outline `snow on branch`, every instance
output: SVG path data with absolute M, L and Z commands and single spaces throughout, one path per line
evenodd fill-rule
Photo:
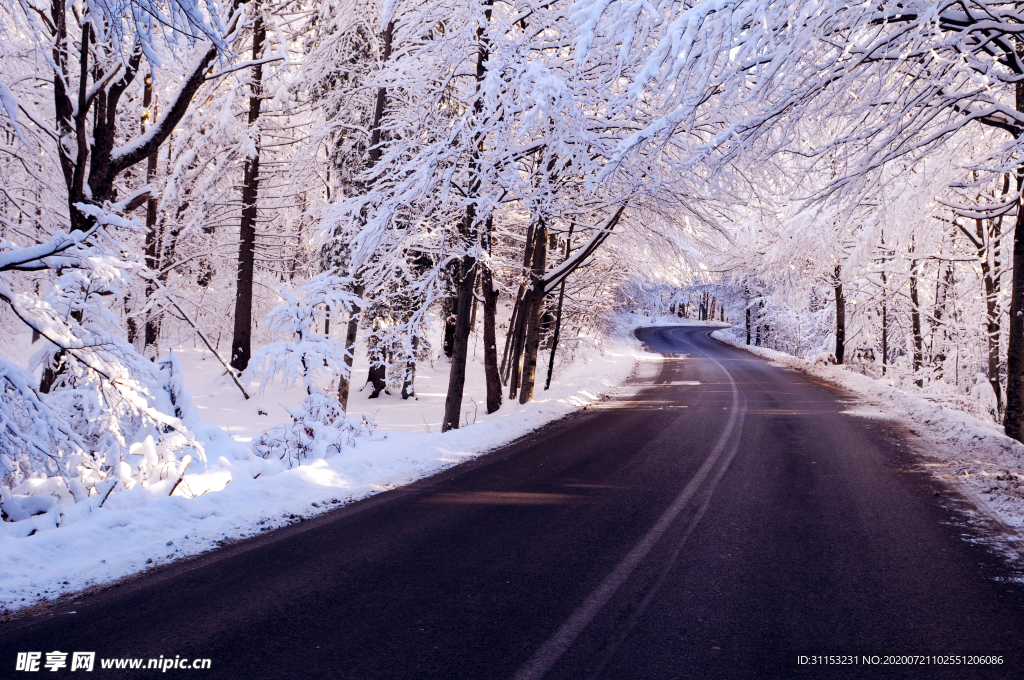
M 247 372 L 250 379 L 261 380 L 260 391 L 279 374 L 286 388 L 301 381 L 309 395 L 317 389 L 317 378 L 322 373 L 348 377 L 349 367 L 345 360 L 348 353 L 343 343 L 318 330 L 328 319 L 338 319 L 362 307 L 363 303 L 358 296 L 353 295 L 353 280 L 328 270 L 290 291 L 283 284 L 278 291 L 285 302 L 275 307 L 268 315 L 267 319 L 274 335 L 284 338 L 255 350 Z
M 573 254 L 560 265 L 546 273 L 540 282 L 544 294 L 550 293 L 566 278 L 586 261 L 600 246 L 608 237 L 619 221 L 627 206 L 623 205 L 618 208 L 609 221 L 592 236 L 588 243 Z

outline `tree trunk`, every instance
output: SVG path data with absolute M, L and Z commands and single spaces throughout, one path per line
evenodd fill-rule
M 39 392 L 46 394 L 50 393 L 55 383 L 60 372 L 63 361 L 63 350 L 59 350 L 54 356 L 53 363 L 58 367 L 56 371 L 48 364 L 44 365 L 40 381 Z
M 488 414 L 494 413 L 500 408 L 502 400 L 501 392 L 502 386 L 498 366 L 496 343 L 496 316 L 499 291 L 493 278 L 493 274 L 489 266 L 481 269 L 481 289 L 483 297 L 483 304 L 484 366 L 486 389 L 486 406 Z M 491 236 L 493 228 L 493 220 L 490 216 L 487 220 L 484 237 L 486 239 L 485 248 L 489 254 L 491 249 Z
M 343 410 L 347 411 L 347 405 L 350 389 L 355 346 L 357 337 L 360 309 L 354 305 L 346 327 L 345 346 L 346 354 L 344 358 L 346 373 L 339 377 L 338 398 Z M 376 98 L 371 131 L 369 150 L 369 163 L 370 167 L 378 161 L 382 153 L 380 148 L 381 136 L 381 123 L 386 103 L 386 88 L 378 88 Z M 394 23 L 393 21 L 386 26 L 382 39 L 382 61 L 386 61 L 390 56 L 392 47 Z M 361 298 L 365 290 L 365 286 L 359 281 L 357 276 L 356 282 L 353 286 L 354 295 Z
M 531 271 L 531 305 L 528 309 L 526 339 L 523 363 L 523 383 L 519 398 L 521 405 L 531 400 L 533 396 L 541 332 L 541 315 L 545 298 L 542 279 L 546 269 L 548 230 L 544 221 L 540 220 L 536 231 L 533 261 Z
M 357 335 L 360 309 L 354 305 L 346 327 L 345 346 L 346 353 L 344 359 L 346 371 L 339 379 L 338 398 L 343 410 L 347 411 L 347 405 L 350 389 L 355 346 Z M 362 296 L 364 288 L 360 283 L 353 287 L 353 293 L 358 297 Z
M 888 328 L 887 305 L 888 292 L 887 285 L 887 276 L 884 269 L 880 272 L 882 283 L 882 316 L 881 320 L 882 324 L 882 375 L 885 376 L 887 371 L 888 351 Z M 884 230 L 880 235 L 880 243 L 884 247 Z M 888 257 L 883 249 L 883 266 Z
M 510 360 L 509 399 L 516 399 L 521 385 L 522 369 L 522 357 L 525 349 L 526 337 L 528 330 L 529 315 L 533 305 L 533 289 L 524 283 L 525 287 L 521 300 L 515 325 L 510 331 L 513 335 L 513 351 Z
M 484 300 L 483 307 L 484 339 L 484 364 L 487 399 L 487 414 L 495 413 L 500 407 L 502 400 L 501 390 L 502 386 L 498 369 L 496 343 L 496 315 L 498 296 L 498 291 L 493 280 L 493 275 L 488 267 L 481 270 L 481 286 Z
M 1001 232 L 1001 217 L 999 221 L 991 221 L 991 227 L 986 231 L 982 220 L 976 220 L 978 255 L 981 266 L 985 294 L 986 310 L 987 363 L 989 381 L 997 398 L 997 403 L 1003 407 L 1001 384 L 999 373 L 1000 355 L 1000 326 L 998 300 L 1001 284 L 1001 277 L 999 236 Z
M 124 311 L 126 316 L 127 334 L 127 340 L 128 344 L 135 346 L 138 335 L 138 325 L 135 318 L 131 316 L 132 312 L 132 301 L 137 297 L 134 293 L 130 296 L 126 296 L 124 303 Z M 32 339 L 32 345 L 38 340 L 38 331 L 33 330 Z M 135 350 L 139 351 L 137 345 Z
M 470 333 L 475 332 L 476 322 L 477 317 L 478 297 L 474 290 L 470 320 Z
M 470 248 L 462 258 L 459 276 L 458 301 L 452 359 L 442 432 L 459 428 L 464 390 L 470 331 L 470 318 L 475 285 L 477 259 L 472 253 L 474 247 L 479 245 L 478 217 L 475 203 L 469 202 L 461 231 L 466 244 Z M 475 80 L 476 78 L 477 99 L 473 107 L 478 115 L 482 112 L 481 86 L 486 76 L 489 53 L 486 36 L 485 26 L 481 24 L 477 28 L 478 47 Z M 469 163 L 469 174 L 472 179 L 468 192 L 471 197 L 479 196 L 480 186 L 480 170 L 478 153 L 482 150 L 484 142 L 483 132 L 477 132 L 473 141 L 474 154 Z M 492 0 L 485 0 L 484 22 L 490 22 Z
M 565 292 L 565 288 L 566 282 L 563 280 L 560 286 L 556 315 L 547 375 L 544 389 L 548 390 L 552 381 L 553 371 L 558 342 L 560 337 L 560 329 Z
M 564 279 L 560 286 L 559 296 L 557 305 L 554 331 L 545 386 L 545 390 L 549 389 L 551 383 L 558 342 L 559 340 L 566 281 Z M 570 228 L 566 238 L 565 255 L 565 260 L 568 260 L 571 250 L 571 240 L 575 225 L 574 222 L 570 224 Z M 682 314 L 682 309 L 681 304 L 673 304 L 673 314 Z
M 404 401 L 415 396 L 414 384 L 417 358 L 417 354 L 419 343 L 418 335 L 414 335 L 411 341 L 412 354 L 407 361 L 401 396 Z
M 946 355 L 945 351 L 947 334 L 944 328 L 942 332 L 943 336 L 940 342 L 940 346 L 936 350 L 936 341 L 946 308 L 948 295 L 953 285 L 953 263 L 951 261 L 946 263 L 945 275 L 936 281 L 935 300 L 930 348 L 931 360 L 935 374 L 935 379 L 940 381 L 943 377 Z
M 442 305 L 442 313 L 444 317 L 444 329 L 442 345 L 443 353 L 449 358 L 453 357 L 455 343 L 456 327 L 456 319 L 458 308 L 458 295 L 454 294 L 445 299 Z
M 840 279 L 841 269 L 841 265 L 836 265 L 835 270 L 834 287 L 836 302 L 836 339 L 835 352 L 836 364 L 844 364 L 846 325 L 846 318 L 845 299 L 843 291 L 842 283 Z
M 517 398 L 521 380 L 521 362 L 525 344 L 525 338 L 529 311 L 532 307 L 532 292 L 531 288 L 526 288 L 521 299 L 514 326 L 510 327 L 509 331 L 513 345 L 508 372 L 509 393 L 507 397 L 511 400 Z
M 532 290 L 529 285 L 529 277 L 520 284 L 516 305 L 506 341 L 506 354 L 511 342 L 512 352 L 505 367 L 509 385 L 509 400 L 517 397 L 520 385 L 522 352 L 525 344 L 526 320 L 532 301 L 531 294 Z M 533 259 L 533 252 L 535 245 L 535 235 L 536 225 L 531 223 L 527 235 L 527 239 L 524 249 L 523 269 L 530 270 Z
M 751 311 L 748 304 L 746 311 L 746 345 L 750 346 L 751 342 Z
M 913 344 L 913 370 L 916 375 L 921 369 L 923 362 L 923 353 L 922 348 L 923 344 L 919 306 L 918 285 L 918 278 L 917 274 L 918 260 L 913 260 L 911 264 L 910 289 L 910 295 L 912 304 L 911 313 Z M 919 387 L 923 387 L 923 378 L 916 378 L 915 383 Z
M 884 287 L 886 283 L 886 275 L 882 271 L 883 293 L 882 308 L 881 312 L 882 334 L 881 343 L 882 341 L 882 376 L 886 375 L 888 355 L 888 328 L 887 305 L 886 297 L 888 292 Z
M 470 317 L 476 271 L 476 258 L 467 254 L 462 257 L 458 290 L 459 294 L 454 336 L 452 360 L 445 406 L 445 414 L 441 432 L 459 428 L 468 354 Z M 470 205 L 467 209 L 466 222 L 475 223 L 476 218 L 474 205 Z
M 368 398 L 378 398 L 381 392 L 386 392 L 386 383 L 387 363 L 384 353 L 379 353 L 371 352 L 370 365 L 368 372 L 367 382 L 371 384 L 373 389 Z
M 152 195 L 147 202 L 146 217 L 146 239 L 145 262 L 147 268 L 154 274 L 160 265 L 159 250 L 160 239 L 157 229 L 157 201 Z M 145 323 L 145 341 L 144 354 L 153 359 L 159 354 L 158 345 L 160 328 L 158 315 L 151 310 Z M 152 73 L 146 75 L 144 82 L 143 105 L 145 111 L 142 118 L 141 131 L 145 133 L 146 125 L 151 115 L 155 122 L 156 115 L 155 104 L 152 99 Z M 151 183 L 156 176 L 158 150 L 154 150 L 147 158 L 147 183 Z M 146 300 L 151 299 L 156 289 L 156 284 L 153 280 L 146 283 Z
M 762 315 L 761 311 L 764 306 L 764 301 L 763 299 L 758 302 L 758 309 L 756 321 L 756 329 L 755 346 L 761 346 L 762 342 L 762 325 L 761 323 Z
M 519 319 L 523 292 L 521 285 L 515 297 L 506 335 L 499 373 L 503 384 L 507 384 L 509 379 L 510 367 L 510 354 L 515 336 L 515 330 Z
M 1018 204 L 1014 230 L 1014 240 L 1012 260 L 1011 301 L 1010 299 L 1007 366 L 1006 409 L 1004 416 L 1004 428 L 1007 435 L 1015 440 L 1024 442 L 1024 200 L 1020 200 Z M 1024 84 L 1018 83 L 1016 87 L 1017 111 L 1024 110 Z M 1024 168 L 1020 168 L 1017 175 L 1017 188 L 1019 192 L 1024 182 Z
M 239 371 L 246 370 L 251 356 L 251 346 L 255 243 L 260 154 L 260 133 L 255 128 L 260 115 L 262 88 L 262 65 L 258 64 L 253 67 L 252 95 L 249 102 L 248 122 L 250 130 L 255 136 L 255 154 L 245 160 L 242 193 L 242 210 L 240 226 L 240 239 L 236 283 L 235 312 L 232 343 L 231 366 Z M 266 35 L 260 8 L 256 6 L 256 16 L 253 29 L 252 56 L 254 60 L 259 58 Z

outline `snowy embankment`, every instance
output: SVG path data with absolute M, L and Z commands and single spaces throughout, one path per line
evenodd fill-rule
M 481 351 L 471 353 L 462 428 L 442 435 L 439 430 L 447 384 L 448 361 L 435 358 L 421 366 L 417 378 L 417 399 L 405 401 L 396 394 L 368 400 L 369 390 L 358 391 L 361 380 L 354 381 L 348 417 L 369 419 L 374 425 L 338 452 L 307 460 L 296 466 L 254 455 L 252 443 L 264 430 L 290 422 L 289 410 L 301 404 L 306 394 L 298 387 L 288 390 L 273 387 L 246 401 L 212 358 L 197 349 L 177 348 L 194 411 L 202 421 L 194 428 L 205 449 L 206 464 L 195 460 L 171 496 L 174 479 L 136 486 L 111 494 L 103 504 L 97 495 L 76 504 L 66 499 L 46 512 L 14 522 L 0 522 L 0 614 L 119 579 L 157 565 L 210 550 L 227 541 L 241 539 L 309 517 L 387 489 L 406 484 L 478 456 L 599 399 L 629 376 L 638 361 L 651 360 L 626 327 L 612 338 L 601 341 L 601 349 L 559 366 L 550 390 L 544 391 L 540 367 L 535 401 L 523 405 L 506 401 L 495 415 L 485 414 Z M 364 378 L 366 367 L 357 361 L 353 375 Z
M 900 419 L 918 439 L 911 444 L 926 456 L 922 466 L 953 486 L 958 492 L 974 501 L 979 511 L 1014 531 L 1019 531 L 1024 525 L 1024 445 L 1006 436 L 999 425 L 981 420 L 967 413 L 938 405 L 841 366 L 816 361 L 812 362 L 766 348 L 745 345 L 726 330 L 713 332 L 712 337 L 770 360 L 777 364 L 801 371 L 841 387 L 868 400 L 881 410 L 852 411 L 868 417 Z M 1003 539 L 1011 541 L 1019 540 L 1017 536 L 1009 535 Z

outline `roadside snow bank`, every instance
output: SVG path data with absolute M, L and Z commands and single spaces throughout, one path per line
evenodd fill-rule
M 603 352 L 561 367 L 550 391 L 539 390 L 535 401 L 522 405 L 506 402 L 497 413 L 479 418 L 469 412 L 469 426 L 443 434 L 425 422 L 411 423 L 421 431 L 366 428 L 359 436 L 348 437 L 332 452 L 326 450 L 294 467 L 294 461 L 266 459 L 254 455 L 252 436 L 233 437 L 212 423 L 215 396 L 208 393 L 200 395 L 199 403 L 208 464 L 204 469 L 185 475 L 171 496 L 173 480 L 137 486 L 111 495 L 102 506 L 98 496 L 17 522 L 0 522 L 0 614 L 112 581 L 154 566 L 212 549 L 225 541 L 248 537 L 412 481 L 458 464 L 515 439 L 600 398 L 628 377 L 637 361 L 649 357 L 628 330 L 603 343 Z M 429 393 L 437 389 L 436 403 L 442 402 L 447 380 L 435 382 L 419 404 L 430 403 Z M 415 403 L 394 398 L 390 404 L 408 419 Z M 257 416 L 258 402 L 246 406 L 265 428 L 268 424 L 264 416 Z M 390 406 L 381 399 L 376 408 L 385 413 Z M 220 400 L 236 388 L 227 386 Z
M 974 500 L 980 510 L 1015 531 L 1024 526 L 1024 445 L 1006 436 L 999 425 L 984 421 L 964 412 L 934 404 L 866 376 L 852 372 L 841 366 L 803 360 L 781 352 L 743 344 L 724 329 L 711 334 L 715 339 L 740 348 L 784 366 L 801 371 L 846 389 L 873 402 L 882 412 L 852 411 L 867 417 L 896 417 L 905 421 L 911 432 L 921 438 L 920 446 L 931 459 L 923 464 L 938 477 L 953 483 L 959 492 Z

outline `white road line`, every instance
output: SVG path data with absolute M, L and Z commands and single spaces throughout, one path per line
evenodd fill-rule
M 588 595 L 572 614 L 558 629 L 515 674 L 515 680 L 539 680 L 548 672 L 621 586 L 662 536 L 695 494 L 721 457 L 741 415 L 739 390 L 731 374 L 717 361 L 705 355 L 723 371 L 729 380 L 732 391 L 732 407 L 728 422 L 711 453 L 695 475 L 644 536 L 592 593 Z M 724 467 L 715 482 L 724 474 Z

